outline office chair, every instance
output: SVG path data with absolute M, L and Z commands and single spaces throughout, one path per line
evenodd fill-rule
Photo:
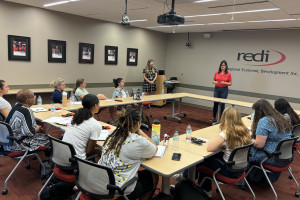
M 269 153 L 269 152 L 263 149 L 267 156 L 267 157 L 258 164 L 251 167 L 247 173 L 246 178 L 248 175 L 254 167 L 262 170 L 268 183 L 270 186 L 275 196 L 275 200 L 277 200 L 277 194 L 267 174 L 268 173 L 278 172 L 282 172 L 288 170 L 291 176 L 296 184 L 297 188 L 297 189 L 294 196 L 299 197 L 299 187 L 298 183 L 293 175 L 291 166 L 289 165 L 292 163 L 294 154 L 294 146 L 298 138 L 299 137 L 292 137 L 294 138 L 287 139 L 280 141 L 275 150 L 273 153 Z M 287 165 L 282 167 L 275 166 L 266 164 L 263 164 L 269 159 L 274 157 L 277 163 L 287 163 Z
M 294 125 L 293 128 L 292 133 L 293 137 L 298 137 L 298 138 L 295 145 L 295 149 L 297 150 L 298 154 L 300 154 L 299 147 L 300 149 L 300 124 L 296 125 Z
M 240 177 L 236 178 L 230 178 L 218 173 L 221 169 L 222 168 L 220 168 L 215 171 L 205 166 L 201 166 L 197 169 L 199 173 L 204 173 L 210 176 L 212 177 L 205 177 L 200 184 L 200 188 L 202 186 L 206 179 L 209 179 L 214 181 L 223 200 L 225 200 L 224 196 L 220 188 L 219 184 L 234 184 L 244 180 L 251 192 L 253 196 L 253 199 L 255 199 L 255 195 L 252 189 L 246 179 L 245 172 L 248 169 L 249 165 L 249 160 L 250 150 L 253 145 L 253 143 L 240 147 L 235 148 L 230 154 L 228 162 L 220 161 L 222 160 L 216 159 L 216 160 L 230 172 L 234 173 L 239 172 L 243 172 L 243 173 Z M 238 161 L 237 163 L 235 162 Z
M 50 160 L 54 165 L 54 167 L 53 172 L 39 192 L 38 195 L 38 200 L 40 200 L 41 194 L 52 178 L 54 176 L 60 180 L 64 182 L 73 184 L 75 185 L 76 180 L 76 176 L 72 173 L 68 173 L 66 172 L 71 172 L 78 168 L 77 167 L 76 161 L 74 157 L 76 154 L 75 150 L 72 144 L 70 144 L 61 140 L 55 138 L 51 136 L 49 136 L 50 142 L 50 149 L 51 151 Z
M 6 195 L 8 193 L 7 184 L 8 181 L 13 174 L 17 168 L 26 157 L 34 156 L 39 160 L 41 168 L 41 179 L 45 179 L 45 167 L 42 161 L 38 155 L 37 153 L 41 151 L 45 151 L 47 147 L 43 146 L 40 146 L 37 150 L 33 151 L 25 150 L 27 151 L 9 152 L 4 152 L 6 156 L 11 158 L 20 159 L 19 161 L 14 168 L 10 173 L 6 179 L 4 183 L 4 188 L 2 192 L 2 195 Z M 13 134 L 13 132 L 9 124 L 8 124 L 4 122 L 0 122 L 0 145 L 13 145 L 13 143 L 16 139 Z M 26 167 L 26 169 L 30 169 L 30 159 L 28 159 L 28 163 Z
M 111 168 L 106 167 L 86 160 L 81 159 L 76 156 L 75 157 L 78 167 L 78 171 L 76 184 L 80 192 L 76 199 L 80 198 L 81 200 L 93 198 L 94 199 L 115 199 L 116 191 L 121 195 L 122 195 L 124 199 L 129 200 L 124 193 L 126 187 L 134 183 L 137 179 L 137 176 L 131 179 L 124 185 L 121 188 L 117 186 L 115 181 L 114 174 Z

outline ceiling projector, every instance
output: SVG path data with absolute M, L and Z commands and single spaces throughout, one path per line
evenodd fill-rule
M 158 24 L 171 25 L 177 25 L 184 24 L 185 20 L 184 17 L 181 16 L 176 14 L 175 12 L 169 12 L 171 13 L 166 13 L 158 16 L 157 18 L 157 22 Z

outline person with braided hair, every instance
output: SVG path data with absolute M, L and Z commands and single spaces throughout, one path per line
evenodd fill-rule
M 88 94 L 83 97 L 82 102 L 83 107 L 78 110 L 73 117 L 71 124 L 67 128 L 63 138 L 63 141 L 67 142 L 73 145 L 75 150 L 78 157 L 85 159 L 87 155 L 92 155 L 95 153 L 97 153 L 95 149 L 97 141 L 102 131 L 102 127 L 100 123 L 93 117 L 94 113 L 98 112 L 100 107 L 99 100 L 97 96 L 93 94 Z
M 125 110 L 124 107 L 118 114 L 118 121 L 117 119 L 118 127 L 107 138 L 104 143 L 101 158 L 98 163 L 98 164 L 109 167 L 113 170 L 115 177 L 116 185 L 121 187 L 128 181 L 137 175 L 139 179 L 125 189 L 125 193 L 129 200 L 134 200 L 138 198 L 141 200 L 152 198 L 153 193 L 156 188 L 158 180 L 158 176 L 146 170 L 138 171 L 143 159 L 151 158 L 157 153 L 157 145 L 140 129 L 141 123 L 141 116 L 138 110 L 130 107 Z M 118 199 L 123 199 L 123 197 L 119 197 Z

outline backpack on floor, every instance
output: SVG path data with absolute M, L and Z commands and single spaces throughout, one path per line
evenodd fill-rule
M 195 185 L 191 180 L 183 180 L 176 184 L 174 192 L 174 200 L 195 200 L 193 199 L 200 200 L 208 200 L 210 199 L 207 195 L 200 187 Z
M 147 125 L 150 129 L 151 125 L 148 117 L 143 111 L 142 113 L 142 119 L 141 123 Z

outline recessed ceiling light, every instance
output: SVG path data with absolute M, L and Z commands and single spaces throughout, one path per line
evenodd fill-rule
M 237 24 L 246 23 L 244 22 L 226 22 L 222 23 L 209 23 L 205 25 L 217 25 L 230 24 Z
M 146 19 L 141 19 L 139 20 L 131 20 L 127 21 L 130 23 L 139 22 L 149 21 Z
M 44 3 L 43 7 L 48 7 L 58 5 L 67 3 L 72 2 L 81 1 L 79 0 L 67 0 L 65 1 L 61 1 L 45 4 Z
M 294 21 L 297 19 L 277 19 L 275 20 L 265 20 L 253 21 L 249 21 L 247 22 L 252 23 L 267 22 L 272 22 L 287 21 Z
M 196 15 L 188 16 L 184 16 L 184 18 L 202 17 L 209 16 L 213 16 L 226 15 L 239 14 L 248 13 L 263 12 L 272 11 L 281 10 L 278 8 L 272 8 L 268 9 L 263 9 L 255 10 L 239 11 L 232 12 L 222 13 L 216 13 L 210 14 Z

